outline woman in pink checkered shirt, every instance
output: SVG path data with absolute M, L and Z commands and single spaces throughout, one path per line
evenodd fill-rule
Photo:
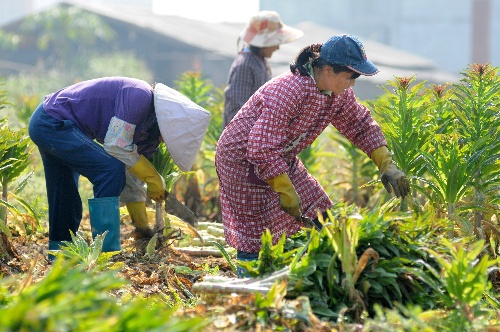
M 356 78 L 361 75 L 370 76 L 378 73 L 378 68 L 367 58 L 362 44 L 356 37 L 347 35 L 334 36 L 323 44 L 310 45 L 302 50 L 290 67 L 291 71 L 278 76 L 268 82 L 249 99 L 225 129 L 218 143 L 215 162 L 220 184 L 222 218 L 227 243 L 238 250 L 237 259 L 257 259 L 261 244 L 261 235 L 268 228 L 271 232 L 275 243 L 284 232 L 288 237 L 301 229 L 303 217 L 314 219 L 332 206 L 331 200 L 316 179 L 310 175 L 297 156 L 300 152 L 311 144 L 330 123 L 348 139 L 370 156 L 381 172 L 381 179 L 386 189 L 400 197 L 405 197 L 409 191 L 409 183 L 404 173 L 397 169 L 386 146 L 387 142 L 379 126 L 371 116 L 370 111 L 356 100 L 352 87 Z

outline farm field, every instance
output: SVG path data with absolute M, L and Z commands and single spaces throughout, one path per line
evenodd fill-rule
M 377 171 L 370 159 L 333 129 L 326 132 L 299 157 L 330 195 L 335 204 L 329 212 L 321 232 L 305 228 L 293 236 L 273 244 L 269 234 L 263 233 L 259 261 L 237 262 L 221 236 L 217 179 L 213 165 L 213 157 L 220 130 L 221 92 L 199 73 L 186 73 L 178 83 L 177 89 L 212 113 L 212 120 L 194 169 L 190 174 L 179 173 L 172 165 L 167 151 L 161 149 L 153 161 L 178 199 L 194 212 L 200 225 L 211 223 L 212 235 L 200 228 L 196 232 L 171 217 L 170 228 L 147 242 L 134 242 L 131 223 L 124 217 L 121 230 L 122 251 L 114 255 L 101 253 L 102 238 L 91 239 L 87 214 L 73 240 L 52 265 L 47 260 L 47 218 L 42 167 L 23 126 L 30 113 L 13 110 L 17 121 L 1 120 L 1 135 L 6 138 L 0 146 L 2 186 L 0 241 L 0 331 L 373 331 L 498 331 L 500 326 L 500 271 L 499 191 L 500 185 L 500 141 L 498 109 L 500 102 L 500 81 L 497 67 L 475 64 L 464 71 L 462 83 L 448 86 L 427 86 L 423 83 L 413 84 L 413 77 L 396 77 L 382 98 L 366 102 L 386 135 L 394 160 L 411 180 L 411 195 L 402 201 L 384 191 Z M 200 245 L 197 233 L 206 236 L 213 254 L 201 257 L 186 253 L 185 245 Z M 82 179 L 81 189 L 84 200 L 91 197 L 92 187 Z M 247 269 L 248 279 L 236 279 L 237 266 Z M 12 107 L 3 91 L 2 107 Z M 27 100 L 22 110 L 33 109 Z

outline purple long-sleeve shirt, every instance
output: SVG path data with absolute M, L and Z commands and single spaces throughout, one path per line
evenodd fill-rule
M 137 152 L 149 158 L 156 150 L 159 144 L 159 132 L 157 139 L 149 137 L 152 128 L 158 125 L 154 111 L 153 94 L 152 87 L 146 82 L 138 79 L 123 77 L 107 77 L 80 82 L 60 90 L 45 97 L 43 106 L 46 112 L 55 118 L 61 120 L 71 120 L 84 133 L 91 138 L 103 143 L 106 136 L 111 119 L 115 117 L 125 122 L 136 126 L 133 135 L 133 144 L 137 145 Z

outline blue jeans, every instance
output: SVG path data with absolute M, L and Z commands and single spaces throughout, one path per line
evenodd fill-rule
M 80 174 L 85 177 L 93 184 L 94 198 L 119 196 L 125 185 L 125 166 L 122 162 L 108 154 L 103 147 L 84 134 L 71 120 L 58 120 L 46 113 L 41 103 L 32 115 L 28 128 L 30 138 L 38 147 L 44 167 L 49 211 L 49 241 L 71 241 L 70 230 L 74 233 L 78 230 L 82 216 L 82 203 L 78 188 L 78 182 Z

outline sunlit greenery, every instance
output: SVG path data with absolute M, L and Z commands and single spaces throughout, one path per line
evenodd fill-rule
M 388 194 L 380 184 L 378 171 L 368 156 L 330 127 L 313 145 L 301 153 L 300 158 L 334 201 L 322 231 L 304 230 L 287 239 L 284 235 L 275 245 L 269 232 L 263 234 L 259 260 L 252 262 L 229 262 L 244 268 L 257 279 L 253 286 L 263 286 L 258 280 L 276 280 L 269 276 L 287 269 L 287 278 L 269 286 L 269 293 L 254 297 L 255 324 L 286 330 L 281 320 L 287 311 L 278 308 L 284 299 L 304 298 L 316 316 L 348 331 L 348 324 L 363 324 L 365 330 L 424 331 L 480 331 L 491 325 L 499 327 L 500 199 L 500 80 L 497 68 L 490 65 L 473 64 L 462 72 L 463 79 L 456 84 L 427 86 L 425 82 L 414 84 L 414 77 L 394 77 L 384 95 L 366 103 L 386 135 L 395 162 L 411 178 L 411 195 L 403 201 Z M 29 241 L 31 236 L 45 232 L 47 223 L 43 171 L 39 155 L 27 136 L 26 126 L 33 111 L 47 94 L 84 79 L 117 75 L 135 77 L 154 83 L 154 75 L 134 53 L 116 53 L 105 47 L 101 53 L 92 52 L 92 46 L 113 41 L 114 33 L 101 20 L 81 11 L 60 7 L 57 11 L 33 17 L 24 24 L 24 32 L 34 34 L 39 50 L 58 49 L 55 53 L 40 61 L 40 66 L 2 79 L 0 90 L 0 109 L 5 116 L 0 123 L 0 172 L 2 191 L 0 227 L 2 262 L 10 258 L 8 241 L 15 236 L 23 236 L 23 241 Z M 44 278 L 33 281 L 30 274 L 0 279 L 0 331 L 27 330 L 117 331 L 154 330 L 199 331 L 214 317 L 187 319 L 175 317 L 173 308 L 195 305 L 199 299 L 192 294 L 188 302 L 173 298 L 169 303 L 141 298 L 110 296 L 127 290 L 127 282 L 117 276 L 108 263 L 109 257 L 100 253 L 100 238 L 91 243 L 77 232 Z M 175 88 L 208 110 L 213 116 L 189 181 L 175 167 L 162 145 L 154 163 L 167 178 L 169 190 L 176 185 L 198 195 L 196 212 L 207 219 L 220 220 L 218 182 L 214 164 L 215 149 L 222 131 L 223 87 L 217 87 L 200 72 L 185 72 L 175 83 Z M 0 33 L 0 48 L 6 51 L 14 49 L 24 36 Z M 91 185 L 82 180 L 82 198 L 92 192 Z M 310 317 L 292 316 L 296 323 L 310 324 Z M 153 246 L 148 248 L 149 257 L 154 257 Z

